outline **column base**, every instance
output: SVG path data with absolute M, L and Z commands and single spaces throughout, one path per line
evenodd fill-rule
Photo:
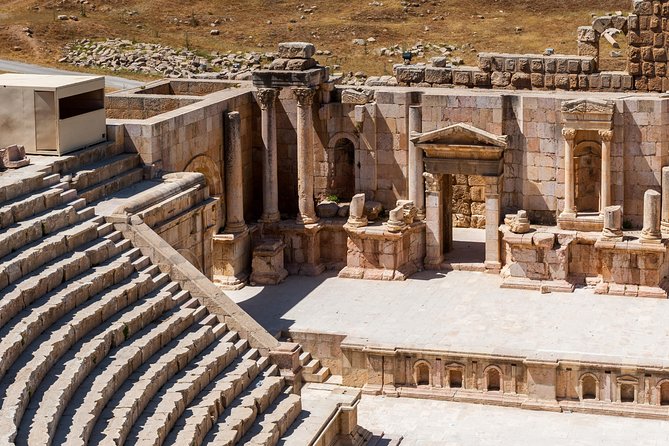
M 248 226 L 242 221 L 243 222 L 239 222 L 231 224 L 226 224 L 225 228 L 224 233 L 231 234 L 240 234 L 248 230 Z
M 275 223 L 280 221 L 280 214 L 281 213 L 278 212 L 274 213 L 263 213 L 261 217 L 258 221 L 266 224 Z
M 442 269 L 442 265 L 444 261 L 444 257 L 442 255 L 441 257 L 435 258 L 425 258 L 424 263 L 424 269 L 429 270 L 438 270 Z
M 296 219 L 296 223 L 304 225 L 313 224 L 317 223 L 319 221 L 319 217 L 315 216 L 302 215 L 298 215 Z
M 251 238 L 247 227 L 245 230 L 239 233 L 233 233 L 215 234 L 212 239 L 212 276 L 213 282 L 223 289 L 230 289 L 235 290 L 244 287 L 248 278 L 248 272 L 251 261 Z
M 251 284 L 258 285 L 275 285 L 280 283 L 287 277 L 288 273 L 284 266 L 283 252 L 285 245 L 281 240 L 266 240 L 261 243 L 253 250 L 252 271 L 250 278 Z

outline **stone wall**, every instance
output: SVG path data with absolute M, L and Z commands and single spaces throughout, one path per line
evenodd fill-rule
M 667 49 L 669 42 L 667 38 L 669 30 L 669 4 L 664 1 L 637 0 L 633 2 L 634 14 L 629 16 L 628 25 L 628 42 L 630 46 L 628 52 L 628 71 L 634 78 L 634 86 L 636 90 L 645 91 L 667 91 L 669 87 L 669 79 L 667 71 Z
M 485 228 L 485 183 L 483 177 L 477 176 L 456 175 L 453 187 L 453 226 L 467 228 Z

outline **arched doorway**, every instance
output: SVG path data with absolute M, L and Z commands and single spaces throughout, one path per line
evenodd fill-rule
M 349 201 L 355 193 L 355 146 L 351 140 L 347 138 L 340 138 L 335 144 L 333 148 L 333 153 L 334 169 L 331 177 L 330 188 L 332 193 L 338 196 L 341 201 Z

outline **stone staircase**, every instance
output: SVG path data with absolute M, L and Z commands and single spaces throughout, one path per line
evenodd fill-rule
M 323 367 L 318 359 L 314 359 L 310 353 L 302 351 L 301 346 L 300 348 L 301 352 L 299 357 L 300 363 L 303 367 L 302 372 L 303 379 L 305 382 L 318 383 L 323 383 L 330 377 L 331 373 L 328 367 Z
M 301 401 L 274 364 L 191 296 L 110 224 L 105 222 L 88 202 L 139 180 L 142 168 L 134 155 L 119 154 L 103 157 L 104 150 L 92 150 L 83 166 L 60 158 L 53 169 L 25 171 L 23 176 L 0 174 L 0 444 L 34 445 L 135 444 L 275 444 L 301 412 Z M 79 172 L 70 178 L 62 178 L 57 170 Z

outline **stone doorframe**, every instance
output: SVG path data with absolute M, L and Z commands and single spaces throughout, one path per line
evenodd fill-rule
M 450 214 L 444 212 L 444 207 L 450 208 L 451 181 L 452 175 L 458 174 L 483 176 L 485 183 L 486 227 L 485 267 L 487 272 L 498 273 L 501 268 L 501 239 L 499 231 L 500 217 L 500 196 L 502 192 L 502 178 L 504 167 L 503 155 L 507 145 L 507 136 L 496 135 L 463 123 L 459 123 L 427 133 L 413 135 L 411 142 L 425 154 L 424 161 L 426 224 L 426 250 L 425 267 L 431 269 L 440 269 L 446 251 L 451 250 L 452 240 L 452 225 Z

